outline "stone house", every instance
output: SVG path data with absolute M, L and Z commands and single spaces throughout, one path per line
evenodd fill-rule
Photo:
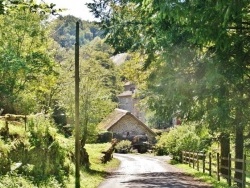
M 114 137 L 118 136 L 124 138 L 122 139 L 130 138 L 137 135 L 147 135 L 149 142 L 154 143 L 156 134 L 148 127 L 141 121 L 137 118 L 130 112 L 125 110 L 120 109 L 116 109 L 106 117 L 98 126 L 100 129 L 109 131 L 114 133 Z
M 133 83 L 129 81 L 127 81 L 124 85 L 124 91 L 118 95 L 117 96 L 119 102 L 118 107 L 118 108 L 126 110 L 130 112 L 141 121 L 145 123 L 146 121 L 145 114 L 142 110 L 138 108 L 139 101 L 140 99 L 136 97 L 135 92 L 136 94 L 136 85 Z M 121 53 L 111 57 L 111 59 L 115 65 L 119 66 L 123 64 L 127 61 L 131 59 L 131 56 L 127 53 Z
M 138 108 L 139 98 L 135 97 L 136 89 L 136 85 L 130 82 L 126 82 L 124 86 L 124 91 L 118 95 L 117 95 L 119 103 L 118 106 L 121 110 L 122 109 L 126 110 L 130 112 L 137 118 L 141 121 L 145 123 L 146 121 L 144 112 L 143 112 Z

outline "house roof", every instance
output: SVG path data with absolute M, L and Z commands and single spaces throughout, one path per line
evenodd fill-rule
M 116 55 L 111 57 L 111 59 L 115 64 L 119 66 L 120 65 L 127 61 L 130 57 L 128 53 L 120 53 L 122 54 L 118 54 Z
M 132 114 L 128 111 L 116 108 L 113 112 L 108 115 L 104 120 L 103 118 L 103 121 L 99 123 L 98 127 L 102 129 L 109 130 L 111 128 L 125 116 L 127 115 L 130 116 L 140 123 L 141 127 L 142 126 L 155 136 L 157 135 L 147 126 Z
M 128 81 L 124 84 L 125 86 L 134 85 L 132 82 Z
M 133 95 L 133 92 L 131 91 L 124 91 L 124 92 L 116 96 L 118 96 L 118 97 L 131 96 Z

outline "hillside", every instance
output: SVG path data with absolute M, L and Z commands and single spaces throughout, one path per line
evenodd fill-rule
M 80 38 L 79 36 L 80 44 L 81 46 L 86 44 L 93 40 L 96 37 L 102 37 L 102 32 L 98 25 L 93 22 L 86 21 L 82 20 L 80 20 L 73 16 L 70 15 L 66 16 L 61 16 L 51 22 L 50 25 L 51 36 L 61 47 L 66 48 L 70 48 L 74 47 L 75 43 L 76 22 L 79 21 L 80 23 Z

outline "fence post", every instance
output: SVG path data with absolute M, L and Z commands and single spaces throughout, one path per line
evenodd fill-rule
M 204 174 L 206 169 L 205 168 L 206 158 L 206 154 L 204 152 L 202 157 L 203 165 L 203 172 Z
M 191 167 L 191 159 L 190 161 L 191 158 L 190 153 L 192 152 L 188 152 L 189 156 L 188 154 L 189 158 L 189 167 Z
M 228 157 L 228 185 L 231 186 L 231 155 L 229 152 Z
M 197 152 L 197 169 L 199 172 L 199 152 Z
M 212 161 L 212 155 L 210 151 L 209 153 L 209 176 L 212 176 L 212 163 L 211 165 Z
M 218 152 L 217 155 L 217 180 L 220 181 L 220 156 Z
M 182 163 L 184 163 L 184 151 L 182 151 Z
M 193 170 L 195 167 L 195 155 L 194 154 L 196 153 L 192 152 L 192 156 L 193 164 Z
M 27 129 L 27 116 L 26 114 L 24 119 L 25 125 L 25 132 Z
M 183 158 L 182 156 L 183 163 L 184 163 L 188 162 L 186 160 L 186 151 L 183 151 Z
M 243 180 L 242 183 L 242 188 L 245 188 L 246 186 L 246 154 L 244 154 L 243 159 L 243 166 L 242 179 Z
M 4 135 L 5 139 L 8 139 L 9 137 L 9 124 L 7 119 L 5 117 L 5 125 L 6 135 Z M 6 136 L 6 137 L 5 138 L 5 136 Z

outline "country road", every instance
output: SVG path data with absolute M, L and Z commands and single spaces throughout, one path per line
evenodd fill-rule
M 165 156 L 154 156 L 130 154 L 116 154 L 113 156 L 121 161 L 120 167 L 109 176 L 99 187 L 100 188 L 145 188 L 149 188 L 153 187 L 154 188 L 158 187 L 175 188 L 210 188 L 212 187 L 196 180 L 190 176 L 184 173 L 179 169 L 171 165 L 166 163 L 166 160 L 169 160 L 169 158 Z

